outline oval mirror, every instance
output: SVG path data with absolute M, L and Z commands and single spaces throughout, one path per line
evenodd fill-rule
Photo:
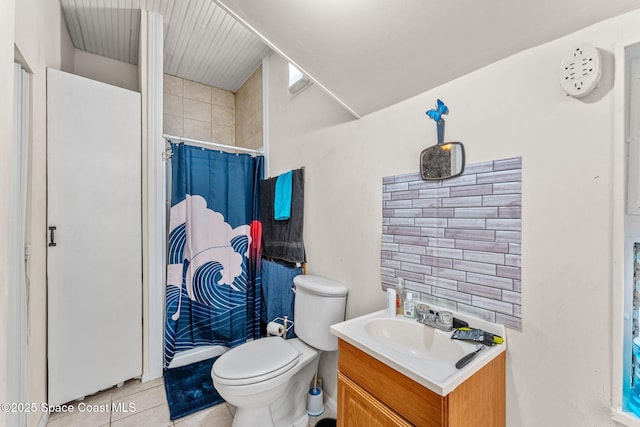
M 440 180 L 449 178 L 463 174 L 465 160 L 463 143 L 458 142 L 449 142 L 432 146 L 422 151 L 420 158 L 420 175 L 423 180 Z

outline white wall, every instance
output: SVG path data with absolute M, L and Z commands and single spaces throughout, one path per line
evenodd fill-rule
M 10 37 L 23 58 L 27 69 L 31 72 L 31 137 L 30 158 L 28 232 L 27 241 L 32 247 L 31 257 L 27 268 L 29 304 L 28 369 L 29 382 L 28 386 L 30 402 L 46 402 L 46 228 L 46 67 L 69 69 L 70 64 L 61 62 L 61 49 L 69 50 L 68 43 L 69 38 L 63 36 L 66 29 L 62 24 L 60 3 L 47 0 L 20 0 L 15 3 L 15 26 L 15 36 Z M 37 425 L 42 413 L 30 413 L 28 417 L 28 425 Z M 6 60 L 3 52 L 2 61 Z M 5 117 L 3 110 L 1 116 Z
M 85 77 L 134 91 L 139 91 L 138 82 L 139 79 L 137 66 L 113 59 L 98 55 L 75 48 L 73 52 L 74 64 L 73 74 Z
M 13 84 L 14 24 L 15 4 L 14 0 L 0 1 L 0 75 L 5 77 L 0 80 L 0 153 L 10 153 L 13 140 L 12 135 L 13 127 Z M 2 155 L 0 159 L 0 241 L 7 242 L 10 234 L 10 186 L 11 172 L 10 155 Z M 1 243 L 0 251 L 0 349 L 7 349 L 7 343 L 8 321 L 7 317 L 9 245 Z M 5 402 L 7 398 L 7 351 L 0 351 L 0 402 Z M 6 425 L 6 414 L 0 412 L 0 426 Z
M 613 199 L 613 175 L 624 167 L 620 156 L 613 156 L 613 149 L 622 150 L 622 141 L 614 141 L 613 54 L 617 44 L 640 38 L 640 12 L 634 12 L 600 23 L 569 36 L 520 53 L 386 109 L 353 121 L 314 86 L 291 101 L 286 91 L 286 62 L 274 55 L 269 60 L 269 114 L 270 172 L 273 176 L 292 168 L 306 165 L 305 210 L 305 237 L 310 273 L 323 275 L 346 283 L 350 289 L 347 312 L 349 318 L 382 308 L 386 302 L 380 286 L 381 196 L 382 177 L 416 171 L 420 150 L 436 142 L 435 124 L 424 115 L 440 97 L 450 107 L 445 140 L 464 142 L 469 163 L 523 156 L 522 294 L 523 331 L 508 330 L 507 391 L 507 424 L 511 426 L 610 426 L 612 348 L 611 344 L 612 288 L 623 283 L 612 283 L 612 248 L 623 236 L 612 236 L 614 218 L 622 218 L 621 204 Z M 586 40 L 604 51 L 605 72 L 599 88 L 582 101 L 565 96 L 559 88 L 559 63 L 573 45 Z M 335 366 L 333 356 L 323 362 L 325 378 Z M 327 388 L 327 392 L 335 397 L 335 389 Z

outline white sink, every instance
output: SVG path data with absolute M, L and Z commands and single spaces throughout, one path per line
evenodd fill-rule
M 450 339 L 451 334 L 419 323 L 415 321 L 411 322 L 403 321 L 399 318 L 374 318 L 365 323 L 365 332 L 382 346 L 389 347 L 389 350 L 405 352 L 416 358 L 432 361 L 451 361 L 455 362 L 476 347 L 465 342 Z
M 384 310 L 356 318 L 331 326 L 331 332 L 338 337 L 442 396 L 446 395 L 506 349 L 506 343 L 484 348 L 468 365 L 461 369 L 455 368 L 455 364 L 460 358 L 476 349 L 476 344 L 449 338 L 453 332 L 446 332 L 419 323 L 415 320 L 402 317 L 389 317 Z M 504 326 L 491 323 L 459 313 L 454 313 L 455 317 L 467 321 L 470 325 L 504 337 L 505 333 Z

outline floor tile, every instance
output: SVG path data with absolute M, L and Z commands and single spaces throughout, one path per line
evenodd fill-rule
M 112 423 L 122 418 L 131 416 L 131 411 L 136 414 L 144 412 L 149 409 L 163 405 L 167 405 L 165 390 L 164 386 L 160 385 L 133 394 L 115 399 L 112 400 L 112 408 L 121 408 L 121 410 L 113 410 L 111 418 Z
M 226 404 L 220 404 L 215 406 L 198 412 L 189 416 L 175 420 L 175 427 L 202 427 L 206 426 L 225 427 L 230 427 L 233 421 L 233 417 L 229 409 Z
M 233 416 L 235 416 L 236 408 L 236 407 L 227 402 L 225 402 L 225 403 L 232 415 Z
M 142 411 L 138 411 L 123 418 L 115 420 L 112 419 L 111 424 L 112 427 L 165 427 L 169 426 L 173 427 L 174 423 L 169 418 L 169 411 L 168 406 L 166 404 L 158 406 Z
M 52 413 L 47 424 L 48 427 L 95 427 L 109 424 L 110 419 L 111 399 L 111 392 L 103 392 L 89 397 L 82 401 L 75 401 L 70 403 L 74 408 L 74 412 L 70 413 Z
M 129 380 L 121 387 L 112 389 L 112 397 L 114 400 L 137 393 L 144 390 L 159 386 L 163 386 L 163 378 L 162 377 L 146 382 L 142 382 L 138 379 Z

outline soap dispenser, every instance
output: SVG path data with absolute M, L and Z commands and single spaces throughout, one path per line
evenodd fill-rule
M 410 291 L 406 293 L 406 298 L 404 304 L 404 316 L 408 318 L 416 318 L 416 313 L 415 304 L 413 300 L 413 295 Z
M 399 315 L 403 314 L 403 310 L 405 297 L 404 292 L 404 282 L 403 278 L 398 278 L 398 282 L 396 286 L 396 314 Z

